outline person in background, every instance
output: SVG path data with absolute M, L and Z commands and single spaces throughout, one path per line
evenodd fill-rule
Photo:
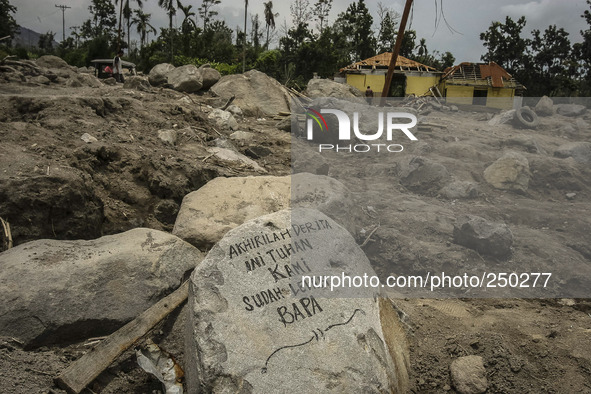
M 370 105 L 372 104 L 373 96 L 374 98 L 374 93 L 370 87 L 371 86 L 367 86 L 367 91 L 366 89 L 365 93 L 366 100 L 369 106 Z
M 122 83 L 124 82 L 123 73 L 122 62 L 121 58 L 123 55 L 123 50 L 119 50 L 116 56 L 113 61 L 113 75 L 115 78 L 117 82 Z

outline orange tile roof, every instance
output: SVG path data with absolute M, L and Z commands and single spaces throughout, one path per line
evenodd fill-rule
M 350 70 L 354 70 L 368 66 L 375 67 L 373 66 L 389 67 L 391 59 L 392 52 L 385 52 L 375 56 L 352 64 L 342 69 L 341 71 Z M 413 68 L 423 69 L 429 71 L 436 71 L 436 69 L 399 55 L 396 62 L 396 67 Z

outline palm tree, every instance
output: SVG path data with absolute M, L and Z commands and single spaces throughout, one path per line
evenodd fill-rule
M 190 18 L 195 16 L 197 15 L 193 12 L 191 10 L 193 6 L 192 5 L 184 6 L 179 2 L 178 3 L 178 8 L 183 12 L 184 16 L 183 22 L 182 23 L 182 27 L 183 31 L 189 31 L 190 28 L 195 29 L 197 28 L 195 20 Z
M 136 30 L 140 37 L 141 48 L 143 48 L 146 42 L 147 36 L 151 30 L 155 35 L 158 31 L 149 23 L 150 17 L 151 19 L 151 14 L 145 14 L 141 9 L 136 9 L 135 12 L 136 16 L 133 18 L 132 23 L 136 25 Z
M 196 14 L 190 10 L 194 7 L 192 5 L 184 6 L 178 1 L 178 6 L 184 14 L 184 18 L 181 26 L 183 51 L 186 55 L 190 51 L 191 39 L 191 32 L 196 30 L 197 26 L 194 18 L 193 18 Z
M 265 49 L 269 50 L 268 49 L 269 41 L 269 36 L 270 28 L 274 30 L 276 25 L 275 22 L 275 17 L 279 16 L 279 13 L 273 13 L 273 4 L 271 0 L 262 4 L 264 4 L 264 14 L 266 25 L 266 34 Z
M 427 50 L 426 41 L 424 38 L 421 38 L 418 48 L 418 55 L 421 56 L 426 56 L 428 52 Z
M 177 5 L 180 4 L 178 0 L 158 0 L 158 5 L 166 11 L 169 17 L 169 28 L 170 50 L 170 55 L 171 63 L 173 60 L 174 45 L 173 22 L 173 16 L 176 14 L 175 1 Z
M 130 29 L 132 24 L 133 24 L 131 20 L 132 16 L 132 11 L 130 7 L 130 0 L 125 0 L 125 2 L 123 8 L 123 17 L 125 18 L 127 26 L 127 47 L 129 51 L 130 45 Z M 143 1 L 141 0 L 134 0 L 136 1 L 139 8 L 140 10 L 143 6 Z

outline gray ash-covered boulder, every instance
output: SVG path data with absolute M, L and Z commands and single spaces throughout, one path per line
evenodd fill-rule
M 203 79 L 199 69 L 193 65 L 183 65 L 185 66 L 178 67 L 169 72 L 167 76 L 168 84 L 175 90 L 187 93 L 193 93 L 199 91 L 203 85 Z
M 185 372 L 188 392 L 237 393 L 326 393 L 365 392 L 369 393 L 406 392 L 408 388 L 408 350 L 397 314 L 390 302 L 376 295 L 376 289 L 361 288 L 331 293 L 324 290 L 302 288 L 300 275 L 344 274 L 351 275 L 374 275 L 366 256 L 346 230 L 317 210 L 299 209 L 294 211 L 286 210 L 252 220 L 229 232 L 210 252 L 191 277 L 188 303 L 189 315 Z
M 173 291 L 181 284 L 183 277 L 201 261 L 203 256 L 196 248 L 176 237 L 157 230 L 138 228 L 127 232 L 87 241 L 38 240 L 20 245 L 0 254 L 0 300 L 0 336 L 15 337 L 28 348 L 49 344 L 67 344 L 77 340 L 109 334 L 136 317 L 160 299 Z
M 455 243 L 472 249 L 482 254 L 500 258 L 508 257 L 511 253 L 511 247 L 513 243 L 513 234 L 507 225 L 500 223 L 494 223 L 480 217 L 472 215 L 468 215 L 460 218 L 454 226 L 453 237 Z
M 151 85 L 156 87 L 164 85 L 168 83 L 168 74 L 176 68 L 173 65 L 168 63 L 162 63 L 153 67 L 150 71 L 148 76 L 148 80 Z

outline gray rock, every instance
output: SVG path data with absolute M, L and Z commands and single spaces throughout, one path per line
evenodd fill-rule
M 229 136 L 231 139 L 241 141 L 248 141 L 253 139 L 255 135 L 254 133 L 242 131 L 240 130 L 236 131 Z
M 158 138 L 164 142 L 169 144 L 171 145 L 175 145 L 177 140 L 178 135 L 178 131 L 173 129 L 161 129 L 163 130 L 158 130 Z
M 451 363 L 450 370 L 453 385 L 460 394 L 480 394 L 486 392 L 488 387 L 488 383 L 482 357 L 473 355 L 458 358 Z
M 76 88 L 79 87 L 87 87 L 98 88 L 102 86 L 102 84 L 99 79 L 92 75 L 88 74 L 77 74 L 68 79 L 66 83 L 67 86 Z
M 552 116 L 554 113 L 554 105 L 553 100 L 546 96 L 542 96 L 536 105 L 534 109 L 535 112 L 540 116 Z
M 56 69 L 64 69 L 71 70 L 71 66 L 67 64 L 67 62 L 60 58 L 56 56 L 50 55 L 45 55 L 38 58 L 35 62 L 39 67 L 49 68 Z
M 147 79 L 143 77 L 137 76 L 133 76 L 126 78 L 123 87 L 127 89 L 133 89 L 141 91 L 149 91 L 151 88 L 151 86 Z
M 232 149 L 217 147 L 211 147 L 206 150 L 219 159 L 232 162 L 238 162 L 251 168 L 257 171 L 263 173 L 268 172 L 263 168 L 255 161 L 242 154 L 236 150 Z
M 459 110 L 459 108 L 457 106 L 453 105 L 450 106 L 450 111 L 454 112 L 458 112 Z
M 496 115 L 490 120 L 488 122 L 489 125 L 493 126 L 497 126 L 503 124 L 509 123 L 513 120 L 515 116 L 516 110 L 512 110 L 504 111 Z
M 118 83 L 117 82 L 114 77 L 110 77 L 102 80 L 102 82 L 106 85 L 110 86 L 114 86 Z
M 563 158 L 567 158 L 572 157 L 575 161 L 583 163 L 591 163 L 591 142 L 572 142 L 561 145 L 554 153 L 555 157 Z
M 32 82 L 38 84 L 49 85 L 51 81 L 45 76 L 41 75 L 30 78 L 30 82 Z
M 209 65 L 204 65 L 199 68 L 200 74 L 201 72 L 203 84 L 202 89 L 206 90 L 217 83 L 221 79 L 221 75 L 216 69 L 209 67 L 205 67 Z
M 168 84 L 175 90 L 182 92 L 191 93 L 199 91 L 203 85 L 203 79 L 199 70 L 193 65 L 183 65 L 185 66 L 177 67 L 168 73 Z
M 288 208 L 292 202 L 295 206 L 319 209 L 344 224 L 353 233 L 355 224 L 346 219 L 354 217 L 355 203 L 350 193 L 340 182 L 328 177 L 303 173 L 290 176 L 279 177 L 269 176 L 221 178 L 214 179 L 198 190 L 185 196 L 175 223 L 173 233 L 201 249 L 208 249 L 219 240 L 230 230 L 253 218 Z
M 203 256 L 197 249 L 176 237 L 160 231 L 139 228 L 123 233 L 88 241 L 73 241 L 39 240 L 20 245 L 0 254 L 0 298 L 11 302 L 0 302 L 0 335 L 18 338 L 28 347 L 50 344 L 63 344 L 86 338 L 109 334 L 137 316 L 161 298 L 179 286 L 184 275 L 201 261 Z
M 365 103 L 364 96 L 360 90 L 350 85 L 336 82 L 326 79 L 311 79 L 308 83 L 306 91 L 307 95 L 312 98 L 331 97 L 350 99 L 353 99 L 353 101 Z
M 243 115 L 242 109 L 235 105 L 230 105 L 226 110 L 226 111 L 231 113 L 235 118 L 240 119 L 244 116 Z
M 303 144 L 294 139 L 292 142 L 292 173 L 310 173 L 318 175 L 328 175 L 329 173 L 330 166 L 323 155 L 319 154 L 313 146 L 307 144 Z
M 299 275 L 331 274 L 374 275 L 366 256 L 346 231 L 320 212 L 312 210 L 283 211 L 255 219 L 233 230 L 217 243 L 191 277 L 189 295 L 189 325 L 185 368 L 188 392 L 228 393 L 233 392 L 271 393 L 292 392 L 313 393 L 372 392 L 408 392 L 408 353 L 402 328 L 391 303 L 380 297 L 373 299 L 372 290 L 359 293 L 357 298 L 345 298 L 338 291 L 336 297 L 323 290 L 303 291 Z M 285 252 L 291 249 L 292 259 Z
M 288 132 L 291 132 L 292 128 L 292 121 L 291 117 L 284 117 L 284 118 L 277 122 L 275 127 L 276 127 L 280 130 Z
M 168 74 L 176 68 L 171 64 L 166 63 L 162 63 L 153 67 L 150 71 L 148 76 L 148 80 L 151 86 L 160 86 L 164 85 L 168 83 Z
M 587 132 L 590 130 L 590 126 L 588 122 L 586 120 L 579 118 L 577 120 L 576 118 L 575 124 L 578 131 L 583 131 Z
M 476 198 L 479 194 L 478 185 L 473 182 L 465 181 L 456 181 L 447 185 L 440 190 L 441 196 L 450 199 L 465 199 Z
M 454 226 L 453 237 L 455 243 L 469 248 L 483 254 L 501 258 L 508 257 L 511 253 L 511 248 L 513 241 L 513 236 L 511 230 L 505 224 L 493 223 L 477 216 L 469 215 L 465 217 L 460 218 Z
M 85 133 L 81 136 L 81 140 L 87 143 L 97 142 L 98 140 L 98 139 L 91 135 L 87 133 Z
M 238 124 L 236 120 L 231 112 L 218 109 L 213 109 L 211 113 L 208 115 L 208 119 L 213 120 L 218 128 L 220 128 L 223 130 L 235 130 L 238 128 Z
M 582 105 L 572 104 L 558 104 L 557 106 L 556 104 L 557 112 L 558 114 L 571 117 L 583 115 L 586 111 L 586 107 Z
M 515 152 L 508 152 L 484 170 L 484 177 L 487 182 L 497 189 L 509 190 L 519 192 L 525 192 L 528 187 L 530 178 L 529 163 L 527 159 L 519 153 Z
M 290 112 L 290 99 L 287 89 L 274 79 L 261 72 L 255 70 L 251 70 L 243 74 L 239 74 L 223 76 L 210 90 L 216 95 L 226 99 L 235 96 L 234 104 L 240 107 L 246 116 L 273 116 L 280 112 Z
M 401 166 L 399 174 L 401 184 L 411 191 L 420 194 L 434 194 L 449 181 L 450 176 L 445 166 L 420 156 L 411 157 L 406 163 L 405 161 Z

